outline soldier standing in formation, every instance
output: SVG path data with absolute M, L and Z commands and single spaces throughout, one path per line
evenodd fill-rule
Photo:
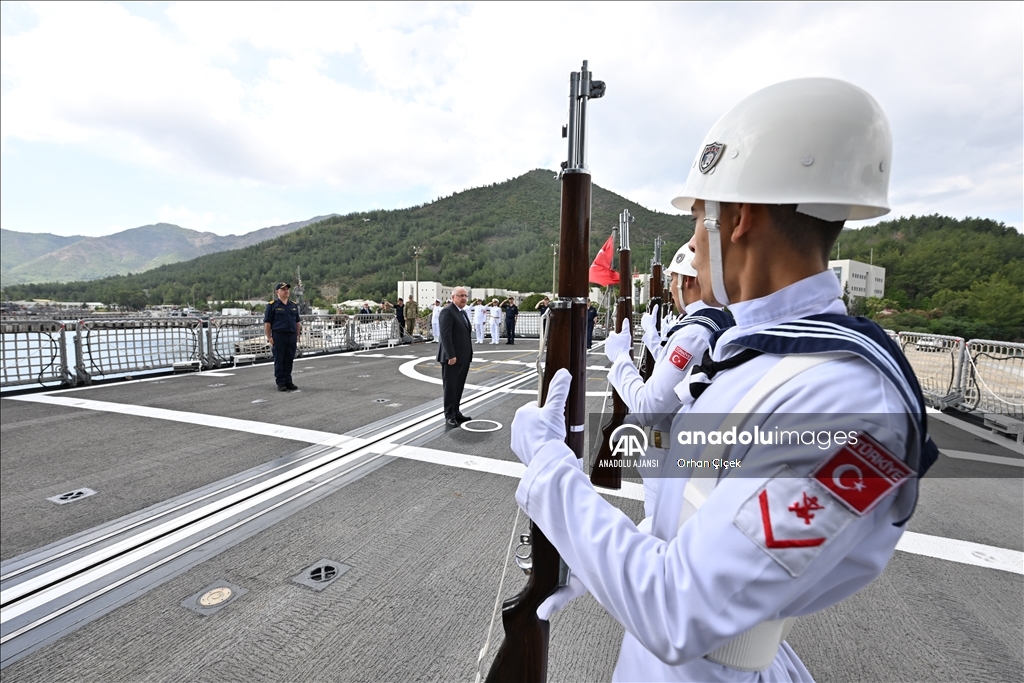
M 500 325 L 502 310 L 498 304 L 498 300 L 494 297 L 488 310 L 488 315 L 490 323 L 491 345 L 497 345 L 500 334 Z
M 671 454 L 662 465 L 652 516 L 639 527 L 595 491 L 565 442 L 564 406 L 572 377 L 565 369 L 555 373 L 543 409 L 529 403 L 518 411 L 512 426 L 512 449 L 527 466 L 516 493 L 520 506 L 548 537 L 572 571 L 572 580 L 537 611 L 542 618 L 586 590 L 626 629 L 613 678 L 624 681 L 812 681 L 811 675 L 785 639 L 794 619 L 827 608 L 863 588 L 883 571 L 915 506 L 918 479 L 938 456 L 928 435 L 924 401 L 915 375 L 897 345 L 873 322 L 846 316 L 838 281 L 827 266 L 828 255 L 846 220 L 873 218 L 887 213 L 892 143 L 888 120 L 878 103 L 862 89 L 835 79 L 807 78 L 772 85 L 743 100 L 719 120 L 704 139 L 675 207 L 692 213 L 697 228 L 690 244 L 704 302 L 729 306 L 737 324 L 721 333 L 689 381 L 677 387 L 683 405 L 672 424 Z M 827 446 L 781 447 L 748 437 L 809 416 L 830 435 Z M 718 426 L 720 445 L 691 445 L 685 436 L 706 424 Z M 698 468 L 696 464 L 716 456 L 739 464 L 726 469 Z M 725 439 L 729 425 L 743 428 L 738 441 Z
M 476 343 L 481 344 L 484 342 L 485 332 L 485 324 L 487 319 L 488 309 L 484 304 L 482 299 L 475 299 L 473 319 L 476 337 Z
M 432 339 L 434 343 L 439 343 L 440 329 L 439 322 L 440 312 L 443 307 L 440 300 L 436 299 L 431 309 L 431 317 Z

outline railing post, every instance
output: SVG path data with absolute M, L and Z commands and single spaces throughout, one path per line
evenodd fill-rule
M 83 335 L 87 332 L 86 327 L 86 322 L 83 320 L 79 320 L 76 326 L 75 346 L 76 350 L 76 371 L 79 383 L 86 386 L 91 384 L 91 376 L 86 369 L 84 358 L 83 345 Z

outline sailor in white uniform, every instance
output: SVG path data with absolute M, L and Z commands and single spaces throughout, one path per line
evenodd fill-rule
M 827 269 L 827 256 L 845 221 L 885 215 L 892 145 L 889 124 L 880 106 L 867 92 L 839 80 L 816 78 L 779 83 L 746 98 L 718 121 L 706 137 L 675 206 L 695 215 L 694 262 L 706 303 L 728 306 L 737 323 L 718 338 L 682 394 L 684 405 L 672 425 L 672 454 L 664 465 L 648 534 L 596 493 L 565 442 L 564 403 L 570 379 L 566 370 L 555 374 L 543 409 L 531 404 L 520 409 L 512 425 L 512 449 L 528 467 L 516 493 L 519 504 L 548 537 L 572 570 L 573 580 L 537 610 L 543 619 L 586 588 L 626 630 L 613 681 L 809 681 L 811 675 L 784 639 L 794 619 L 846 599 L 880 574 L 892 554 L 916 502 L 917 481 L 938 455 L 928 436 L 921 388 L 898 348 L 875 323 L 845 316 L 838 279 Z M 795 417 L 813 417 L 818 428 L 809 445 L 781 445 L 777 428 Z M 710 424 L 705 443 L 700 443 L 695 430 Z
M 702 301 L 697 272 L 692 266 L 693 254 L 688 245 L 682 245 L 667 268 L 671 276 L 670 292 L 677 309 L 686 311 L 687 317 L 667 332 L 667 340 L 663 346 L 660 334 L 652 323 L 658 308 L 647 314 L 649 331 L 644 336 L 644 342 L 657 360 L 647 383 L 643 381 L 629 354 L 633 339 L 629 332 L 612 332 L 606 341 L 605 352 L 612 366 L 609 372 L 609 381 L 629 409 L 631 423 L 652 427 L 645 461 L 664 463 L 669 454 L 669 442 L 672 419 L 682 406 L 682 400 L 676 392 L 677 385 L 687 380 L 693 365 L 700 363 L 714 335 L 734 324 L 731 316 L 719 307 L 712 307 Z M 659 478 L 657 472 L 637 467 L 644 483 L 646 516 L 651 516 Z
M 498 304 L 498 299 L 493 299 L 488 310 L 488 316 L 490 323 L 490 328 L 491 344 L 497 345 L 500 334 L 500 325 L 502 314 L 502 310 Z
M 436 299 L 431 309 L 431 317 L 432 339 L 433 342 L 438 343 L 440 338 L 440 313 L 443 307 L 440 301 Z
M 488 311 L 488 307 L 478 298 L 474 310 L 473 319 L 476 336 L 476 343 L 481 344 L 484 342 L 485 331 L 484 329 Z

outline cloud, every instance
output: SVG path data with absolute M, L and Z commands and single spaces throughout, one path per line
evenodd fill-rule
M 596 77 L 608 82 L 608 95 L 592 105 L 590 158 L 597 183 L 662 211 L 681 184 L 700 140 L 717 117 L 751 91 L 787 78 L 824 75 L 851 80 L 875 95 L 892 119 L 896 149 L 892 193 L 894 213 L 943 211 L 955 215 L 992 215 L 1021 227 L 1024 76 L 1020 4 L 747 4 L 589 4 L 487 3 L 473 5 L 325 3 L 181 3 L 141 17 L 136 5 L 32 4 L 38 23 L 3 38 L 0 128 L 6 155 L 10 139 L 91 148 L 125 163 L 166 172 L 185 182 L 266 187 L 282 194 L 319 191 L 364 197 L 366 207 L 392 200 L 398 187 L 419 201 L 518 175 L 534 167 L 555 168 L 565 153 L 559 132 L 566 110 L 566 75 L 588 57 Z M 183 203 L 170 195 L 158 207 Z

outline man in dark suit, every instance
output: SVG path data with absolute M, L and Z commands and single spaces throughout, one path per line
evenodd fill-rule
M 439 319 L 439 347 L 437 359 L 441 365 L 444 396 L 444 413 L 447 427 L 457 427 L 462 423 L 471 419 L 460 412 L 459 408 L 473 354 L 471 334 L 472 326 L 465 309 L 468 299 L 468 290 L 464 287 L 455 287 L 452 294 L 452 302 L 440 310 Z

